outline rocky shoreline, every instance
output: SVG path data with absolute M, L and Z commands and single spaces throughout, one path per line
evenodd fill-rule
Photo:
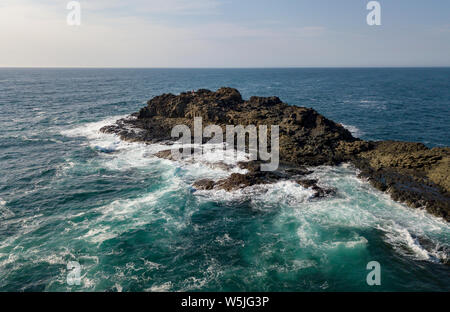
M 388 141 L 366 141 L 353 137 L 351 133 L 340 124 L 327 119 L 311 108 L 292 106 L 282 102 L 278 97 L 259 97 L 253 96 L 248 100 L 243 100 L 238 90 L 231 88 L 221 88 L 215 92 L 204 89 L 193 92 L 186 92 L 178 95 L 164 94 L 149 100 L 146 106 L 129 118 L 120 119 L 114 124 L 102 128 L 101 132 L 117 134 L 123 140 L 137 142 L 170 144 L 174 140 L 171 136 L 171 130 L 176 125 L 188 125 L 192 130 L 194 117 L 202 117 L 204 127 L 214 124 L 224 129 L 226 125 L 279 125 L 279 148 L 280 165 L 278 171 L 260 171 L 261 161 L 240 162 L 239 166 L 246 170 L 246 174 L 234 173 L 227 178 L 217 181 L 203 179 L 195 182 L 193 186 L 198 189 L 223 189 L 228 191 L 257 184 L 271 183 L 278 180 L 289 179 L 313 190 L 316 197 L 332 196 L 336 191 L 319 187 L 317 181 L 308 179 L 307 175 L 311 173 L 310 168 L 321 165 L 337 165 L 344 162 L 350 162 L 360 170 L 360 177 L 365 178 L 376 188 L 390 194 L 393 199 L 415 208 L 424 208 L 429 212 L 450 222 L 450 148 L 428 148 L 420 143 Z M 158 157 L 171 158 L 169 146 L 168 150 L 157 153 Z

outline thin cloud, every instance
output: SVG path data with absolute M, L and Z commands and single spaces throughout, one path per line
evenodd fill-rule
M 449 64 L 449 24 L 428 26 L 427 31 L 423 28 L 412 37 L 401 30 L 391 29 L 387 31 L 367 26 L 356 28 L 334 27 L 324 18 L 308 25 L 304 21 L 300 22 L 261 18 L 238 20 L 223 8 L 218 0 L 156 0 L 152 1 L 136 0 L 127 3 L 117 0 L 80 0 L 82 7 L 81 26 L 70 27 L 65 23 L 68 12 L 65 0 L 50 0 L 38 2 L 29 0 L 1 0 L 0 10 L 0 40 L 2 47 L 0 51 L 0 66 L 77 66 L 120 67 L 241 67 L 312 66 L 388 66 Z M 216 12 L 221 18 L 196 18 L 199 13 Z M 192 18 L 167 18 L 166 14 L 193 14 Z M 237 1 L 235 10 L 240 9 Z M 164 2 L 163 6 L 155 5 Z
M 122 15 L 126 15 L 133 16 L 145 13 L 146 14 L 186 15 L 208 15 L 217 13 L 221 3 L 217 0 L 138 0 L 131 0 L 127 1 L 117 0 L 95 0 L 84 3 L 80 1 L 85 9 L 100 12 L 120 11 Z

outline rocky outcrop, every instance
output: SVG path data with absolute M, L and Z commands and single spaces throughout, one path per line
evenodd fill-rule
M 195 188 L 205 190 L 216 188 L 228 190 L 264 183 L 269 183 L 282 179 L 293 179 L 305 187 L 313 189 L 317 197 L 332 195 L 335 191 L 320 188 L 314 180 L 304 178 L 309 172 L 304 166 L 312 167 L 320 165 L 336 165 L 342 162 L 352 162 L 360 171 L 360 176 L 366 178 L 377 188 L 390 194 L 393 199 L 407 204 L 412 207 L 423 207 L 432 213 L 449 221 L 450 203 L 450 148 L 436 148 L 430 149 L 419 143 L 398 142 L 390 141 L 374 142 L 364 141 L 352 136 L 350 132 L 341 125 L 326 118 L 311 108 L 292 106 L 282 102 L 278 97 L 261 97 L 253 96 L 248 100 L 244 100 L 235 88 L 221 88 L 215 92 L 203 89 L 193 92 L 182 93 L 178 95 L 164 94 L 149 100 L 146 106 L 129 118 L 119 120 L 113 125 L 104 127 L 100 131 L 118 134 L 123 140 L 147 142 L 171 142 L 171 131 L 174 126 L 182 124 L 189 126 L 192 132 L 194 117 L 202 117 L 203 127 L 213 124 L 218 125 L 225 131 L 225 125 L 279 125 L 280 137 L 279 141 L 281 168 L 274 172 L 264 172 L 260 170 L 260 162 L 250 162 L 240 165 L 249 171 L 245 174 L 234 173 L 226 179 L 215 181 L 202 179 L 193 184 Z M 170 150 L 157 153 L 159 157 L 171 159 Z
M 317 198 L 335 195 L 335 190 L 323 188 L 317 185 L 318 181 L 314 179 L 307 179 L 303 176 L 310 175 L 312 171 L 302 168 L 293 168 L 285 167 L 273 172 L 260 170 L 260 162 L 256 161 L 252 161 L 248 162 L 243 162 L 239 163 L 240 167 L 248 170 L 247 174 L 233 173 L 227 178 L 216 181 L 209 179 L 203 179 L 196 181 L 193 185 L 194 188 L 200 190 L 210 190 L 214 189 L 232 191 L 237 189 L 256 185 L 273 183 L 282 180 L 293 180 L 297 183 L 305 188 L 311 189 L 314 193 L 312 197 Z M 303 177 L 301 180 L 297 178 Z
M 440 216 L 449 221 L 450 217 L 450 148 L 436 148 L 430 149 L 420 143 L 399 142 L 391 141 L 383 141 L 381 142 L 373 142 L 371 149 L 360 153 L 353 159 L 353 163 L 361 170 L 360 176 L 367 178 L 377 189 L 388 192 L 394 200 L 405 203 L 411 207 L 422 208 L 435 215 Z
M 193 117 L 202 117 L 204 127 L 210 124 L 220 125 L 225 130 L 225 125 L 279 125 L 280 137 L 280 158 L 282 162 L 313 166 L 327 164 L 331 165 L 341 163 L 342 157 L 334 151 L 341 141 L 352 142 L 359 140 L 352 136 L 350 132 L 341 125 L 326 118 L 311 108 L 289 106 L 276 97 L 251 97 L 248 101 L 244 101 L 237 89 L 227 88 L 222 88 L 215 92 L 202 89 L 194 93 L 182 93 L 177 96 L 170 94 L 165 94 L 153 98 L 135 115 L 135 119 L 120 119 L 116 124 L 102 128 L 103 132 L 116 133 L 124 140 L 133 141 L 141 141 L 153 143 L 170 140 L 171 129 L 176 125 L 188 125 L 193 131 Z M 134 129 L 144 129 L 140 132 Z

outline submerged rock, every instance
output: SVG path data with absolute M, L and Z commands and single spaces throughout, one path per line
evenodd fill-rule
M 171 131 L 175 125 L 186 125 L 193 131 L 194 117 L 202 117 L 203 127 L 214 124 L 219 126 L 225 131 L 225 125 L 279 125 L 280 137 L 279 143 L 281 164 L 285 167 L 275 172 L 261 172 L 259 162 L 239 163 L 240 168 L 247 169 L 247 174 L 234 173 L 229 178 L 214 182 L 203 180 L 197 181 L 193 186 L 202 189 L 220 188 L 228 190 L 264 183 L 269 183 L 282 179 L 295 178 L 303 186 L 307 185 L 316 191 L 318 197 L 333 194 L 333 190 L 324 190 L 311 181 L 296 178 L 311 173 L 304 166 L 336 165 L 342 162 L 351 162 L 361 171 L 360 176 L 368 179 L 373 186 L 390 194 L 393 199 L 407 204 L 412 207 L 423 207 L 432 214 L 442 217 L 446 220 L 450 221 L 450 147 L 428 149 L 424 144 L 416 143 L 386 141 L 376 142 L 364 141 L 356 138 L 340 124 L 327 119 L 311 108 L 292 106 L 282 102 L 278 97 L 261 97 L 253 96 L 248 100 L 244 100 L 238 90 L 231 88 L 221 88 L 216 91 L 201 89 L 196 92 L 186 92 L 178 95 L 168 94 L 157 96 L 147 102 L 147 106 L 128 118 L 118 120 L 114 125 L 106 126 L 100 131 L 116 134 L 125 140 L 153 143 L 172 140 Z M 161 151 L 156 156 L 172 159 L 168 151 Z
M 335 195 L 337 190 L 333 189 L 326 189 L 321 187 L 317 185 L 318 181 L 319 180 L 313 179 L 301 179 L 303 180 L 298 180 L 297 183 L 303 186 L 303 187 L 313 189 L 314 193 L 313 197 L 318 198 Z
M 221 189 L 229 191 L 256 185 L 272 183 L 282 180 L 288 180 L 299 176 L 299 172 L 291 173 L 284 169 L 282 169 L 275 171 L 261 171 L 259 166 L 261 162 L 255 161 L 251 161 L 249 162 L 240 162 L 239 165 L 242 168 L 247 169 L 247 173 L 244 174 L 240 173 L 232 173 L 229 177 L 215 181 L 208 179 L 203 179 L 199 180 L 194 183 L 194 188 L 202 190 Z M 303 174 L 308 174 L 312 171 L 302 171 Z
M 210 190 L 214 188 L 215 184 L 216 183 L 212 180 L 208 179 L 202 179 L 197 181 L 193 184 L 194 189 L 195 188 L 201 190 Z

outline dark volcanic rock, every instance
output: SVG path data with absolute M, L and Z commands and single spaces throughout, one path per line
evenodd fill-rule
M 230 177 L 224 179 L 217 182 L 216 185 L 218 189 L 223 189 L 227 191 L 236 190 L 234 189 L 248 187 L 253 185 L 271 183 L 262 177 L 255 174 L 247 174 L 233 173 Z
M 388 192 L 394 200 L 405 203 L 411 207 L 420 208 L 425 208 L 428 212 L 441 217 L 448 221 L 450 220 L 450 148 L 436 148 L 430 149 L 420 143 L 399 142 L 391 141 L 373 142 L 373 149 L 361 153 L 352 161 L 361 171 L 360 176 L 367 178 L 371 184 L 380 190 Z
M 320 188 L 317 184 L 318 181 L 315 179 L 302 179 L 304 180 L 299 180 L 296 182 L 306 188 L 311 188 L 315 193 L 314 192 L 314 197 L 322 197 L 334 195 L 336 194 L 336 190 L 332 189 L 325 189 L 321 187 Z
M 197 181 L 194 186 L 205 189 L 218 188 L 229 190 L 293 177 L 303 185 L 311 184 L 298 177 L 309 173 L 305 166 L 334 165 L 344 162 L 351 162 L 361 171 L 360 175 L 367 178 L 376 188 L 390 193 L 393 199 L 407 204 L 412 207 L 425 207 L 428 211 L 449 221 L 450 215 L 450 148 L 436 148 L 430 149 L 419 143 L 385 141 L 379 142 L 368 142 L 355 138 L 341 125 L 326 118 L 311 108 L 289 106 L 277 97 L 252 97 L 246 102 L 235 88 L 221 88 L 215 92 L 201 88 L 196 92 L 186 92 L 179 95 L 163 94 L 148 101 L 147 105 L 130 118 L 118 120 L 116 124 L 104 127 L 100 131 L 116 134 L 125 140 L 147 142 L 151 143 L 172 140 L 171 131 L 174 126 L 182 124 L 189 126 L 192 132 L 194 117 L 202 117 L 203 127 L 213 124 L 220 125 L 225 132 L 225 125 L 279 125 L 280 137 L 279 143 L 281 164 L 288 167 L 275 172 L 260 172 L 260 162 L 240 163 L 240 167 L 248 170 L 247 174 L 232 174 L 229 178 L 219 181 Z M 314 183 L 308 186 L 314 188 L 318 197 L 332 194 L 334 190 L 323 190 Z M 166 150 L 156 156 L 170 159 L 171 155 Z
M 221 189 L 228 191 L 234 190 L 255 185 L 273 183 L 277 181 L 293 179 L 295 177 L 309 174 L 313 171 L 304 170 L 300 169 L 297 171 L 282 168 L 276 171 L 260 171 L 260 161 L 251 161 L 247 162 L 242 162 L 238 163 L 239 167 L 247 170 L 247 174 L 233 173 L 227 178 L 216 181 L 208 179 L 203 179 L 199 180 L 194 183 L 194 188 L 202 190 Z M 317 192 L 318 197 L 322 197 L 326 194 L 332 194 L 326 190 L 322 190 L 314 183 L 314 188 Z M 318 195 L 323 191 L 323 196 Z
M 165 159 L 171 160 L 175 160 L 172 154 L 172 150 L 170 149 L 166 149 L 168 150 L 163 150 L 158 152 L 154 154 L 154 156 Z M 191 156 L 194 152 L 196 152 L 200 151 L 200 150 L 196 148 L 192 148 L 190 151 Z M 180 150 L 179 152 L 181 153 L 182 151 Z
M 244 101 L 237 89 L 227 88 L 222 88 L 214 92 L 202 89 L 194 93 L 182 93 L 177 96 L 170 94 L 165 94 L 155 97 L 148 102 L 146 107 L 142 108 L 135 119 L 123 119 L 117 122 L 117 125 L 104 127 L 102 131 L 109 133 L 117 133 L 123 140 L 154 142 L 169 140 L 172 128 L 176 125 L 188 125 L 193 131 L 193 117 L 202 117 L 204 127 L 210 124 L 216 124 L 222 127 L 225 134 L 225 125 L 246 125 L 279 125 L 280 137 L 280 161 L 293 164 L 312 166 L 326 164 L 332 165 L 340 163 L 344 159 L 336 150 L 341 141 L 350 142 L 358 141 L 341 125 L 329 120 L 310 108 L 290 106 L 276 97 L 251 97 L 248 101 Z M 146 130 L 142 133 L 137 133 L 131 129 L 135 128 Z
M 215 184 L 216 183 L 212 180 L 208 179 L 202 179 L 197 181 L 193 184 L 194 189 L 195 188 L 201 190 L 210 190 L 214 188 Z
M 172 150 L 162 150 L 164 151 L 160 151 L 154 154 L 154 156 L 165 159 L 172 160 L 173 160 L 172 154 Z

